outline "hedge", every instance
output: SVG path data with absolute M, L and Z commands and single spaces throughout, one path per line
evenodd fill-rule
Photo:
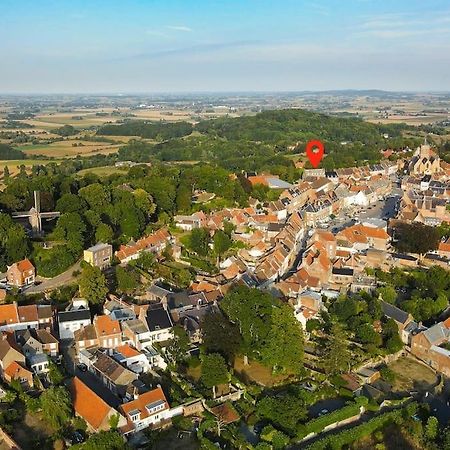
M 361 438 L 371 435 L 372 433 L 390 423 L 401 423 L 405 418 L 404 413 L 409 417 L 411 413 L 410 407 L 418 406 L 414 403 L 403 409 L 398 409 L 394 411 L 387 412 L 369 420 L 369 421 L 337 434 L 330 435 L 318 441 L 307 447 L 307 450 L 323 450 L 327 449 L 340 450 L 343 446 L 348 445 Z
M 319 417 L 308 422 L 304 426 L 304 427 L 300 433 L 296 436 L 301 439 L 311 433 L 317 433 L 321 432 L 324 428 L 331 424 L 347 419 L 358 414 L 359 414 L 361 405 L 367 405 L 368 401 L 366 397 L 359 397 L 354 403 L 332 412 Z

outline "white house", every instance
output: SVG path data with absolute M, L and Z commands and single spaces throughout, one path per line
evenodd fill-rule
M 157 388 L 137 396 L 131 401 L 120 406 L 120 411 L 127 420 L 127 425 L 119 430 L 125 435 L 131 434 L 144 429 L 150 426 L 155 426 L 162 425 L 174 416 L 183 414 L 183 406 L 171 409 L 161 387 Z
M 59 335 L 60 339 L 74 339 L 74 332 L 90 324 L 91 322 L 91 314 L 89 309 L 80 308 L 76 310 L 63 311 L 58 313 L 58 323 Z

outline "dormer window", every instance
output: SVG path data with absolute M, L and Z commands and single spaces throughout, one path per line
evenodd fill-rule
M 131 421 L 134 422 L 136 422 L 140 420 L 140 411 L 138 410 L 133 410 L 129 412 L 129 416 Z
M 165 401 L 161 400 L 159 400 L 146 405 L 146 409 L 148 410 L 149 414 L 153 414 L 164 409 L 165 407 Z

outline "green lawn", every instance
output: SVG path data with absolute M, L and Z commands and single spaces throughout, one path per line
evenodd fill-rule
M 118 168 L 114 166 L 101 166 L 103 167 L 98 167 L 80 170 L 81 171 L 77 172 L 77 176 L 83 176 L 89 173 L 92 173 L 101 177 L 105 177 L 114 174 L 126 174 L 126 173 L 128 169 L 126 168 Z

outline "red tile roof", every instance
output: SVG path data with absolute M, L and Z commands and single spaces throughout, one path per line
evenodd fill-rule
M 121 329 L 120 324 L 117 320 L 112 320 L 109 315 L 102 315 L 94 317 L 94 324 L 98 338 L 102 337 L 116 334 L 121 333 Z
M 130 358 L 141 355 L 141 353 L 140 352 L 129 345 L 127 344 L 124 345 L 116 347 L 116 350 L 120 353 L 127 358 Z
M 30 261 L 29 259 L 25 259 L 16 263 L 18 268 L 21 272 L 29 271 L 30 270 L 34 270 L 34 266 L 33 265 Z
M 137 399 L 121 405 L 120 407 L 127 417 L 127 421 L 129 419 L 128 415 L 131 411 L 136 410 L 140 411 L 140 420 L 145 419 L 151 415 L 146 407 L 146 406 L 155 402 L 160 401 L 164 402 L 164 409 L 169 409 L 169 405 L 166 398 L 164 393 L 161 387 L 157 388 L 143 394 L 139 395 Z
M 5 324 L 3 325 L 19 323 L 19 317 L 18 312 L 17 305 L 18 304 L 14 303 L 12 304 L 8 304 L 0 305 L 0 324 Z
M 72 392 L 74 411 L 96 430 L 100 427 L 112 408 L 108 404 L 77 377 L 74 377 L 72 384 Z

